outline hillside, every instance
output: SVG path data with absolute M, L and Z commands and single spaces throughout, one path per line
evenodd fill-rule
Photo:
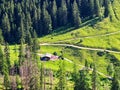
M 17 1 L 11 0 L 7 2 L 5 1 L 1 1 L 0 4 L 0 32 L 2 32 L 2 34 L 5 40 L 6 41 L 10 43 L 20 43 L 20 39 L 23 38 L 25 42 L 27 42 L 29 37 L 33 37 L 32 33 L 35 31 L 38 35 L 39 37 L 42 36 L 49 34 L 53 32 L 58 28 L 63 27 L 68 25 L 68 26 L 77 28 L 85 26 L 86 24 L 93 25 L 93 27 L 95 23 L 100 21 L 104 19 L 105 18 L 109 17 L 109 21 L 115 22 L 119 21 L 119 0 L 113 0 L 115 1 L 107 0 L 63 0 L 39 0 L 33 1 L 25 0 L 27 1 L 19 0 L 15 0 Z M 91 22 L 88 21 L 92 19 L 96 19 Z
M 0 3 L 0 90 L 120 90 L 120 20 L 120 0 L 11 0 L 7 1 L 5 0 L 1 0 Z M 54 58 L 57 57 L 57 59 Z

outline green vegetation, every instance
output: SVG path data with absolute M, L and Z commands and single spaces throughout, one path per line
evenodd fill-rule
M 45 90 L 119 90 L 120 88 L 120 46 L 119 48 L 120 42 L 120 20 L 120 1 L 118 0 L 24 0 L 14 0 L 6 1 L 2 0 L 0 3 L 0 90 L 7 89 L 14 90 L 40 90 L 38 89 Z M 52 58 L 56 58 L 57 56 L 57 60 L 52 60 Z M 14 45 L 8 45 L 12 43 Z M 42 55 L 47 54 L 44 56 Z

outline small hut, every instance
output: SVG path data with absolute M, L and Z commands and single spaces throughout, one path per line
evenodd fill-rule
M 42 60 L 40 61 L 47 61 L 52 60 L 53 61 L 58 59 L 58 56 L 53 55 L 49 53 L 45 53 L 47 54 L 42 55 L 40 59 Z

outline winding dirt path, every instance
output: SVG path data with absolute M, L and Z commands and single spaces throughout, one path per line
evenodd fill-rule
M 103 34 L 94 35 L 86 36 L 82 36 L 78 38 L 69 39 L 61 41 L 55 42 L 58 43 L 68 41 L 81 39 L 87 38 L 91 38 L 98 37 L 107 36 L 114 35 L 120 33 L 120 29 L 119 31 L 112 32 Z
M 118 53 L 119 55 L 120 51 L 117 51 L 105 49 L 93 48 L 81 46 L 79 46 L 68 44 L 56 44 L 48 43 L 44 43 L 39 45 L 44 46 L 66 46 L 75 48 L 80 49 L 89 50 L 96 51 L 100 51 L 104 52 L 105 50 L 105 52 L 114 53 Z
M 120 51 L 110 50 L 106 49 L 92 48 L 88 47 L 78 46 L 70 44 L 58 44 L 48 43 L 44 43 L 39 45 L 44 46 L 66 46 L 75 48 L 80 49 L 88 50 L 97 51 L 104 51 L 102 52 L 106 51 L 104 52 L 114 53 L 118 53 L 119 55 Z M 99 35 L 97 35 L 85 36 L 78 38 L 71 39 L 55 42 L 58 43 L 67 41 L 80 39 L 85 38 L 90 38 L 99 37 L 112 35 L 120 33 L 120 31 L 115 31 L 117 32 L 113 32 Z M 108 78 L 111 79 L 112 79 L 112 77 L 104 74 L 105 73 L 102 73 L 98 71 L 97 72 L 98 74 Z M 65 60 L 71 63 L 75 63 L 73 61 L 66 58 L 64 58 Z M 77 64 L 78 66 L 82 66 L 81 70 L 85 68 L 85 66 L 83 65 Z M 91 69 L 90 67 L 89 70 L 93 71 L 92 67 Z M 39 53 L 39 55 L 40 55 L 40 54 Z

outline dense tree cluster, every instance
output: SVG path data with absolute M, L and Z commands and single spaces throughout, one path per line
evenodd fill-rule
M 111 4 L 111 0 L 11 0 L 7 1 L 5 0 L 1 0 L 0 3 L 0 40 L 2 39 L 1 36 L 1 30 L 6 42 L 7 40 L 7 42 L 11 43 L 20 43 L 20 41 L 21 37 L 25 39 L 27 42 L 28 37 L 33 37 L 32 34 L 34 30 L 37 32 L 38 36 L 42 36 L 50 33 L 55 29 L 62 26 L 68 25 L 68 24 L 77 28 L 78 27 L 79 27 L 81 23 L 87 19 L 89 19 L 95 17 L 100 17 L 100 18 L 105 16 L 106 18 L 111 12 L 111 8 L 110 10 Z

